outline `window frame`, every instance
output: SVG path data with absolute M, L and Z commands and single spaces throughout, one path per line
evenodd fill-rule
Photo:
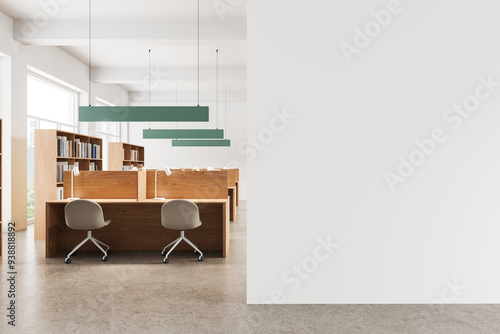
M 118 140 L 115 142 L 121 142 L 122 134 L 121 127 L 121 123 L 119 122 L 112 122 L 116 124 L 117 132 L 117 134 L 110 133 L 96 130 L 95 132 L 98 138 L 98 134 L 114 137 Z M 95 97 L 96 102 L 96 106 L 114 106 L 114 105 L 101 98 Z M 109 122 L 96 122 L 96 124 L 99 123 L 111 123 Z M 103 128 L 102 126 L 101 129 Z
M 80 97 L 80 93 L 73 89 L 68 86 L 61 84 L 49 78 L 29 70 L 28 69 L 27 80 L 30 77 L 52 87 L 63 91 L 71 94 L 74 96 L 73 103 L 73 124 L 69 124 L 52 120 L 47 119 L 33 115 L 30 115 L 27 109 L 27 117 L 35 118 L 36 119 L 57 124 L 57 129 L 60 130 L 62 125 L 70 127 L 75 128 L 75 133 L 79 133 L 80 125 L 78 118 L 78 113 Z M 39 126 L 39 120 L 36 125 Z M 29 96 L 26 97 L 29 98 Z

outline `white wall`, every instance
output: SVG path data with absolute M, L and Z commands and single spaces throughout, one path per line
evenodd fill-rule
M 12 40 L 12 20 L 0 12 L 0 53 L 4 55 L 0 63 L 3 71 L 4 67 L 10 65 L 11 81 L 5 85 L 3 76 L 1 88 L 8 87 L 1 94 L 9 93 L 8 89 L 10 88 L 10 96 L 0 104 L 0 114 L 4 119 L 4 152 L 3 156 L 4 186 L 3 190 L 4 200 L 4 210 L 3 221 L 15 220 L 19 230 L 26 228 L 27 218 L 26 208 L 27 170 L 27 80 L 28 68 L 36 71 L 65 84 L 82 93 L 80 105 L 88 105 L 88 67 L 56 47 L 23 46 Z M 92 85 L 92 102 L 96 96 L 111 101 L 121 101 L 126 105 L 128 101 L 128 93 L 120 87 L 105 85 Z M 80 132 L 92 135 L 92 125 L 82 124 Z M 11 182 L 5 182 L 6 178 Z M 11 210 L 7 208 L 10 204 Z
M 219 102 L 219 128 L 225 128 L 226 138 L 231 140 L 231 147 L 172 147 L 170 139 L 143 139 L 143 129 L 149 129 L 149 123 L 140 122 L 136 123 L 130 123 L 129 128 L 130 143 L 145 147 L 146 168 L 162 168 L 166 166 L 185 167 L 193 167 L 197 166 L 201 168 L 212 167 L 234 167 L 240 169 L 240 199 L 246 200 L 246 156 L 245 151 L 242 147 L 246 139 L 246 102 L 227 102 L 227 127 L 224 123 L 224 103 Z M 200 105 L 209 105 L 209 122 L 177 123 L 178 129 L 216 128 L 216 103 L 200 101 Z M 163 129 L 176 128 L 176 123 L 161 123 L 151 122 L 151 129 Z M 151 102 L 151 105 L 172 105 L 172 103 Z M 178 102 L 178 105 L 193 105 L 192 103 Z
M 0 116 L 2 119 L 2 194 L 2 215 L 0 218 L 3 223 L 8 222 L 11 216 L 11 130 L 11 59 L 12 47 L 7 37 L 12 35 L 13 27 L 13 23 L 11 19 L 0 12 L 0 31 L 5 32 L 0 41 Z
M 17 52 L 17 43 L 12 40 L 13 22 L 9 17 L 0 12 L 0 104 L 0 115 L 3 119 L 2 138 L 2 218 L 4 231 L 8 224 L 5 224 L 12 219 L 12 212 L 11 208 L 12 204 L 12 135 L 12 116 L 11 112 L 12 108 L 12 62 L 12 56 Z
M 248 301 L 252 303 L 269 302 L 292 303 L 500 303 L 500 211 L 498 203 L 500 196 L 500 85 L 499 3 L 493 0 L 467 1 L 399 1 L 399 10 L 366 47 L 359 47 L 349 63 L 340 49 L 341 42 L 353 44 L 356 27 L 375 26 L 371 12 L 387 9 L 389 1 L 271 1 L 258 0 L 248 2 L 248 109 L 248 133 L 256 133 L 266 126 L 276 107 L 296 116 L 248 166 Z M 399 157 L 418 159 L 424 150 L 429 152 L 412 172 L 407 168 L 404 181 L 391 190 L 385 177 L 386 172 L 398 173 Z M 475 110 L 462 116 L 450 110 L 456 104 L 473 103 L 480 77 L 487 78 L 492 75 L 495 87 L 478 89 L 484 99 Z M 434 129 L 442 129 L 447 140 L 422 149 L 413 141 L 431 138 Z M 333 244 L 323 249 L 329 237 Z
M 2 196 L 2 215 L 0 218 L 2 222 L 8 222 L 11 216 L 11 198 L 10 194 L 11 190 L 11 117 L 10 113 L 11 107 L 11 58 L 3 54 L 0 58 L 0 116 L 2 119 Z

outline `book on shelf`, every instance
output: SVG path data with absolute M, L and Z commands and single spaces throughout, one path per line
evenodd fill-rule
M 139 154 L 137 153 L 139 153 L 138 150 L 131 150 L 131 155 L 130 160 L 135 161 L 139 160 L 138 159 Z
M 70 150 L 74 152 L 74 157 L 79 158 L 81 158 L 100 159 L 101 153 L 101 149 L 100 145 L 96 144 L 81 142 L 80 139 L 75 139 L 74 147 Z
M 74 149 L 75 157 L 80 157 L 81 147 L 81 143 L 80 139 L 76 138 L 75 141 L 74 145 Z
M 70 139 L 69 141 L 66 136 L 57 136 L 57 155 L 61 157 L 72 157 L 73 155 L 73 143 Z
M 66 171 L 72 171 L 74 166 L 79 167 L 79 162 L 75 162 L 75 164 L 69 164 L 68 161 L 58 161 L 57 164 L 57 169 L 56 182 L 63 182 L 63 172 Z
M 89 171 L 98 171 L 98 165 L 94 162 L 90 162 L 89 165 Z
M 57 164 L 57 171 L 56 182 L 63 182 L 63 173 L 68 167 L 68 162 L 66 161 L 58 161 Z
M 62 187 L 57 187 L 57 200 L 64 199 L 64 188 Z
M 92 144 L 93 146 L 93 154 L 92 158 L 99 159 L 100 159 L 100 154 L 101 156 L 100 149 L 100 145 L 96 144 Z
M 61 156 L 62 152 L 61 144 L 62 138 L 62 136 L 57 136 L 57 141 L 56 139 L 57 145 L 57 156 Z

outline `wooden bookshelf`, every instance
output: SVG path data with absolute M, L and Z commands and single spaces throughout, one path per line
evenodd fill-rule
M 118 142 L 110 142 L 108 145 L 108 166 L 110 171 L 121 171 L 125 168 L 133 168 L 131 167 L 143 168 L 145 160 L 144 147 L 136 145 L 126 143 Z
M 67 163 L 69 166 L 78 164 L 79 170 L 88 171 L 92 165 L 97 170 L 102 170 L 102 139 L 64 131 L 39 129 L 35 131 L 35 158 L 34 162 L 35 170 L 35 240 L 45 240 L 45 212 L 46 202 L 57 200 L 58 188 L 62 189 L 63 185 L 62 179 L 58 183 L 58 163 Z M 58 137 L 66 137 L 68 144 L 64 145 L 65 152 L 58 151 Z M 100 152 L 92 151 L 93 145 L 100 145 Z M 59 178 L 63 178 L 60 172 L 59 173 Z M 65 193 L 64 198 L 69 197 Z M 67 149 L 69 145 L 72 149 Z M 93 155 L 98 152 L 98 156 Z M 75 145 L 78 141 L 79 145 Z

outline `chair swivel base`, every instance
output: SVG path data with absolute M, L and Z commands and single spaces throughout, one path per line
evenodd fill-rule
M 202 252 L 188 239 L 184 236 L 184 231 L 181 231 L 181 236 L 166 246 L 164 248 L 161 253 L 162 257 L 163 255 L 164 257 L 162 261 L 166 264 L 170 262 L 168 257 L 170 254 L 179 243 L 183 240 L 187 243 L 192 247 L 194 248 L 194 252 L 197 256 L 198 257 L 198 261 L 204 261 L 204 257 Z M 173 245 L 171 249 L 167 252 L 166 250 L 169 246 Z
M 89 240 L 97 246 L 104 254 L 103 258 L 102 256 L 102 261 L 108 261 L 108 255 L 110 251 L 110 247 L 106 244 L 100 241 L 93 237 L 92 236 L 91 231 L 87 231 L 87 237 L 74 248 L 73 249 L 67 256 L 64 261 L 67 264 L 71 263 L 71 256 L 74 255 L 79 248 Z M 104 246 L 108 249 L 104 250 L 101 246 L 102 245 Z

